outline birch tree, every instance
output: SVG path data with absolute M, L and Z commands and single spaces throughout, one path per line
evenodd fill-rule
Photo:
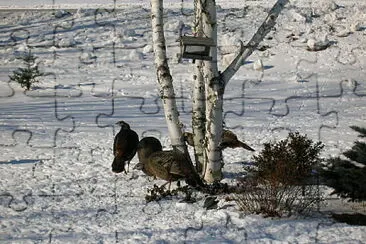
M 220 145 L 222 133 L 223 119 L 223 97 L 226 85 L 239 69 L 244 62 L 258 46 L 263 39 L 274 26 L 277 18 L 279 14 L 289 0 L 278 0 L 269 12 L 267 17 L 257 31 L 246 45 L 242 44 L 238 54 L 227 68 L 222 72 L 218 72 L 217 57 L 217 24 L 215 0 L 195 0 L 195 27 L 199 31 L 195 34 L 207 37 L 212 39 L 216 47 L 211 48 L 210 55 L 213 59 L 209 61 L 200 61 L 196 62 L 194 80 L 192 109 L 193 113 L 192 120 L 193 137 L 195 149 L 195 156 L 197 168 L 208 183 L 222 180 L 222 169 L 223 163 Z M 182 128 L 176 104 L 172 77 L 169 70 L 166 54 L 166 49 L 163 26 L 163 0 L 151 0 L 152 14 L 153 42 L 155 57 L 155 62 L 157 73 L 157 78 L 159 86 L 169 133 L 173 146 L 188 154 L 187 148 L 184 143 L 181 130 Z
M 182 152 L 187 152 L 187 147 L 184 142 L 182 131 L 182 125 L 179 118 L 179 113 L 177 108 L 173 83 L 173 79 L 171 75 L 167 60 L 165 39 L 163 25 L 164 27 L 163 18 L 163 0 L 151 0 L 151 18 L 152 26 L 153 48 L 155 56 L 155 61 L 157 80 L 159 88 L 160 97 L 161 97 L 167 125 L 171 141 L 172 146 Z
M 194 151 L 196 166 L 198 173 L 203 173 L 203 167 L 207 161 L 205 157 L 205 135 L 206 127 L 205 129 L 206 113 L 206 93 L 203 68 L 203 60 L 196 60 L 195 65 L 195 74 L 193 77 L 193 83 L 192 106 L 192 126 L 194 147 Z M 201 37 L 203 36 L 202 14 L 201 13 L 202 6 L 200 1 L 196 1 L 194 12 L 194 31 L 196 36 Z M 198 4 L 201 6 L 197 6 Z
M 212 57 L 212 61 L 204 61 L 203 66 L 203 70 L 206 87 L 206 101 L 205 142 L 205 160 L 202 174 L 207 182 L 212 182 L 222 180 L 222 165 L 223 167 L 222 153 L 219 147 L 221 141 L 223 120 L 223 94 L 224 92 L 219 75 L 217 60 L 217 48 L 211 48 L 210 56 Z M 196 5 L 202 17 L 202 27 L 205 36 L 212 39 L 217 47 L 217 29 L 216 6 L 214 0 L 197 0 L 201 3 Z
M 213 58 L 211 62 L 205 61 L 204 66 L 204 73 L 206 80 L 206 131 L 205 135 L 207 160 L 204 164 L 204 179 L 208 182 L 220 181 L 222 178 L 222 169 L 223 163 L 221 151 L 219 147 L 222 134 L 223 117 L 222 113 L 223 109 L 223 97 L 225 88 L 229 81 L 239 69 L 244 62 L 253 52 L 264 38 L 274 26 L 277 18 L 284 7 L 288 0 L 278 0 L 272 8 L 264 21 L 247 45 L 241 45 L 240 50 L 238 54 L 227 68 L 220 74 L 217 69 L 217 49 L 212 49 L 211 54 Z M 213 38 L 217 45 L 217 32 L 216 11 L 215 0 L 195 0 L 202 2 L 196 6 L 202 6 L 202 18 L 204 33 L 207 36 Z

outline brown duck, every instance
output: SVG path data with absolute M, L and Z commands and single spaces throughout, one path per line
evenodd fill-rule
M 154 176 L 161 179 L 166 180 L 169 184 L 173 181 L 185 180 L 188 185 L 195 186 L 199 185 L 203 186 L 204 184 L 199 176 L 195 170 L 192 164 L 189 159 L 187 159 L 185 155 L 177 150 L 162 151 L 162 147 L 160 141 L 153 137 L 145 137 L 139 142 L 137 150 L 138 155 L 140 163 L 139 168 L 146 174 L 150 176 Z
M 255 151 L 254 149 L 249 146 L 245 143 L 239 140 L 235 134 L 232 131 L 228 130 L 223 130 L 222 136 L 222 140 L 220 144 L 220 147 L 222 150 L 228 148 L 234 148 L 241 147 L 247 150 L 251 151 Z M 188 145 L 192 146 L 194 145 L 193 138 L 193 134 L 189 132 L 184 132 L 183 136 Z

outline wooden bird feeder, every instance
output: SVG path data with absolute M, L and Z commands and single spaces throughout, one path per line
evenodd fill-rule
M 212 60 L 212 58 L 210 55 L 210 48 L 214 46 L 215 46 L 215 44 L 212 38 L 203 37 L 183 36 L 180 39 L 181 53 L 181 57 L 196 60 Z

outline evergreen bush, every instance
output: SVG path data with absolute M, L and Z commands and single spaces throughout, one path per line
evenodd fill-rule
M 366 142 L 359 141 L 355 141 L 353 146 L 351 149 L 344 152 L 345 159 L 338 157 L 329 158 L 326 163 L 325 167 L 321 168 L 320 172 L 325 184 L 333 188 L 335 190 L 331 194 L 336 194 L 343 198 L 349 198 L 350 201 L 362 201 L 366 200 Z M 351 126 L 351 128 L 359 133 L 359 138 L 366 138 L 366 128 L 363 128 L 355 126 Z
M 301 213 L 311 209 L 314 204 L 319 203 L 321 198 L 318 185 L 311 181 L 314 177 L 315 169 L 322 161 L 319 155 L 323 147 L 321 142 L 314 143 L 313 141 L 297 133 L 290 133 L 286 139 L 278 142 L 264 144 L 264 148 L 259 155 L 253 157 L 254 161 L 253 167 L 246 168 L 251 174 L 239 184 L 242 189 L 240 194 L 237 195 L 236 200 L 240 208 L 245 211 L 253 213 L 261 213 L 267 216 L 275 216 L 279 217 L 286 213 L 290 216 L 294 211 Z
M 25 87 L 26 90 L 30 90 L 31 86 L 35 83 L 39 82 L 38 77 L 43 76 L 43 73 L 39 71 L 38 65 L 36 62 L 37 57 L 36 57 L 29 51 L 30 52 L 26 53 L 22 56 L 21 56 L 17 58 L 22 60 L 25 66 L 25 68 L 18 68 L 17 70 L 13 71 L 13 74 L 9 76 L 10 80 L 10 81 L 14 81 L 20 84 L 23 89 Z

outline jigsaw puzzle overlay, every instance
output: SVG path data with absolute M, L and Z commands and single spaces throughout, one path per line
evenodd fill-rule
M 142 137 L 157 136 L 166 148 L 170 146 L 162 106 L 156 85 L 151 33 L 150 10 L 142 6 L 117 6 L 115 1 L 110 1 L 110 8 L 48 9 L 18 10 L 8 9 L 0 11 L 2 22 L 0 37 L 0 171 L 0 240 L 7 242 L 91 243 L 100 242 L 160 242 L 168 238 L 185 242 L 199 241 L 206 236 L 215 236 L 218 241 L 232 240 L 241 243 L 252 240 L 267 240 L 272 226 L 263 224 L 263 219 L 252 216 L 242 220 L 239 216 L 221 209 L 212 214 L 202 208 L 202 196 L 197 196 L 198 202 L 188 208 L 186 203 L 167 201 L 145 203 L 146 186 L 154 184 L 142 173 L 132 170 L 126 175 L 115 175 L 111 171 L 113 137 L 120 130 L 114 123 L 124 119 Z M 351 19 L 344 24 L 343 20 L 365 10 L 365 6 L 346 6 L 335 10 L 310 5 L 306 6 L 289 5 L 281 14 L 276 26 L 228 84 L 224 98 L 224 125 L 259 151 L 265 142 L 283 138 L 290 131 L 298 131 L 325 144 L 325 156 L 337 155 L 351 146 L 356 137 L 349 125 L 365 126 L 366 114 L 366 37 L 365 26 L 348 31 L 349 24 L 366 23 L 365 14 L 362 20 Z M 166 10 L 165 33 L 180 115 L 186 129 L 190 130 L 193 64 L 187 59 L 178 64 L 176 56 L 180 49 L 177 40 L 183 22 L 186 26 L 185 30 L 189 34 L 193 15 L 192 5 L 182 0 L 182 8 Z M 266 16 L 267 8 L 260 5 L 243 5 L 243 8 L 218 10 L 220 67 L 221 71 L 229 64 L 239 47 L 238 39 L 246 42 L 253 34 Z M 30 50 L 36 57 L 39 67 L 44 74 L 30 91 L 24 91 L 16 82 L 9 82 L 9 75 L 23 64 L 18 58 Z M 242 169 L 243 162 L 249 162 L 252 155 L 241 151 L 225 151 L 225 175 L 234 175 Z M 315 228 L 313 233 L 297 233 L 310 236 L 310 242 L 325 242 L 329 236 L 320 234 L 319 230 L 337 231 L 340 227 L 332 222 L 314 220 L 307 223 Z M 305 40 L 313 38 L 318 40 L 325 37 L 330 45 L 323 51 L 309 51 Z M 259 70 L 253 69 L 253 62 L 262 59 L 264 66 Z M 297 232 L 295 223 L 289 230 L 287 224 L 280 228 L 287 232 Z M 262 228 L 262 236 L 254 235 L 256 228 Z M 137 157 L 132 160 L 132 164 L 137 163 Z

